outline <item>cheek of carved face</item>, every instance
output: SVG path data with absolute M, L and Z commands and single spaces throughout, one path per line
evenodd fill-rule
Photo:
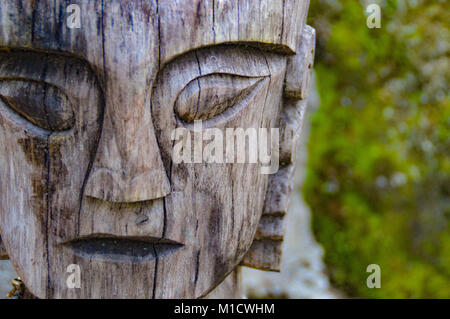
M 0 52 L 0 232 L 10 258 L 16 270 L 33 293 L 40 297 L 46 297 L 48 293 L 48 285 L 57 274 L 53 272 L 60 259 L 58 245 L 61 239 L 76 234 L 78 225 L 76 220 L 80 205 L 80 199 L 86 174 L 99 137 L 101 121 L 101 91 L 92 72 L 84 62 L 76 59 L 49 54 L 23 51 Z

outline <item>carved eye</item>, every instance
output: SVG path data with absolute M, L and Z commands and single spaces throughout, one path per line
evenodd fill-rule
M 51 131 L 61 131 L 69 129 L 74 125 L 75 119 L 73 110 L 67 97 L 61 90 L 54 86 L 49 84 L 30 80 L 0 80 L 0 97 L 9 107 L 35 125 L 41 128 Z
M 248 77 L 226 74 L 214 74 L 198 78 L 192 81 L 182 90 L 175 103 L 174 109 L 177 116 L 183 121 L 190 124 L 196 120 L 208 120 L 218 115 L 233 112 L 236 106 L 250 94 L 255 87 L 264 77 Z

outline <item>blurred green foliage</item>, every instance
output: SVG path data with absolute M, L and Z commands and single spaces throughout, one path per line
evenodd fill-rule
M 325 249 L 325 260 L 333 284 L 350 296 L 370 298 L 450 298 L 450 211 L 449 207 L 450 177 L 449 144 L 450 110 L 448 90 L 449 68 L 449 1 L 392 0 L 380 1 L 349 1 L 312 0 L 308 23 L 317 29 L 317 44 L 315 68 L 321 101 L 319 109 L 312 117 L 312 125 L 308 148 L 309 153 L 306 183 L 302 191 L 313 212 L 313 226 L 316 237 Z M 365 6 L 371 2 L 381 4 L 381 29 L 369 29 L 366 24 Z M 377 263 L 381 268 L 381 289 L 368 289 L 366 266 Z

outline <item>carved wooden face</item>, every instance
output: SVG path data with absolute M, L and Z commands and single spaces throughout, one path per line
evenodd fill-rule
M 203 296 L 216 286 L 238 265 L 249 250 L 262 215 L 270 176 L 261 174 L 259 164 L 239 164 L 175 163 L 172 159 L 173 140 L 171 136 L 176 128 L 184 127 L 190 130 L 193 120 L 202 119 L 204 128 L 279 128 L 283 92 L 289 56 L 295 53 L 303 25 L 305 1 L 286 1 L 286 7 L 272 5 L 272 1 L 251 1 L 235 6 L 233 1 L 190 1 L 178 3 L 167 1 L 79 1 L 82 19 L 80 29 L 68 29 L 64 17 L 65 1 L 40 1 L 19 7 L 14 0 L 1 9 L 24 21 L 18 26 L 5 20 L 0 22 L 15 32 L 0 39 L 0 46 L 20 48 L 0 51 L 0 232 L 12 263 L 32 293 L 41 298 L 190 298 Z M 81 271 L 81 288 L 69 289 L 67 266 L 77 264 Z M 293 10 L 294 17 L 283 17 L 288 8 Z

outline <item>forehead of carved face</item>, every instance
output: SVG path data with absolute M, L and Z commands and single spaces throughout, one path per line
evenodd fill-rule
M 173 135 L 177 128 L 186 128 L 195 138 L 191 123 L 202 119 L 205 127 L 223 130 L 227 128 L 278 128 L 288 59 L 296 54 L 307 9 L 307 1 L 199 1 L 71 1 L 76 7 L 67 12 L 66 1 L 16 1 L 2 3 L 0 46 L 8 49 L 0 51 L 0 232 L 12 263 L 32 293 L 41 298 L 87 298 L 103 297 L 139 298 L 202 297 L 220 283 L 240 262 L 251 246 L 264 206 L 269 176 L 261 174 L 259 163 L 179 163 L 172 161 Z M 81 271 L 81 287 L 72 290 L 67 284 L 67 266 L 77 264 Z M 80 14 L 79 28 L 67 24 L 72 14 Z

